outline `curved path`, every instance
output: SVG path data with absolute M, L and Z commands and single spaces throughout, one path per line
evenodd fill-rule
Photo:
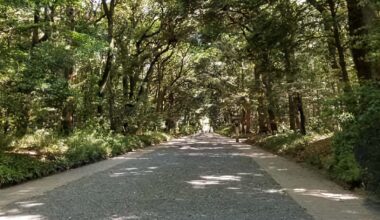
M 160 146 L 147 149 L 137 154 L 131 154 L 95 165 L 91 168 L 81 168 L 65 173 L 4 190 L 0 190 L 0 219 L 175 219 L 218 219 L 327 219 L 339 219 L 328 213 L 319 213 L 313 209 L 313 200 L 308 200 L 309 197 L 336 202 L 341 198 L 327 193 L 319 192 L 308 192 L 308 189 L 298 188 L 287 189 L 289 182 L 282 186 L 274 180 L 272 176 L 281 181 L 281 175 L 288 170 L 284 167 L 276 167 L 277 174 L 273 172 L 273 160 L 277 161 L 282 159 L 246 145 L 234 143 L 231 139 L 224 138 L 213 134 L 205 134 L 175 140 Z M 346 207 L 350 212 L 345 213 L 353 219 L 376 219 L 370 212 L 355 211 L 355 207 Z M 342 200 L 359 200 L 353 195 L 342 194 Z M 340 214 L 341 219 L 348 219 Z

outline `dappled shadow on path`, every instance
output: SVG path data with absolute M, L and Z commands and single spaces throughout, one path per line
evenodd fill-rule
M 254 158 L 268 159 L 276 157 L 270 154 L 250 151 L 250 147 L 236 143 L 212 134 L 205 134 L 196 136 L 178 139 L 162 146 L 156 150 L 137 158 L 126 156 L 121 157 L 125 162 L 110 169 L 76 181 L 47 193 L 45 195 L 33 198 L 10 205 L 0 213 L 0 220 L 5 219 L 312 219 L 302 208 L 287 195 L 290 190 L 308 196 L 314 197 L 323 196 L 327 199 L 356 199 L 349 195 L 336 195 L 330 192 L 313 189 L 284 189 L 279 185 L 259 166 L 254 162 Z M 286 168 L 282 167 L 275 168 L 281 170 L 287 172 Z

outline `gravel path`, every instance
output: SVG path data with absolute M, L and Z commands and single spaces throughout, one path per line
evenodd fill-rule
M 36 197 L 21 201 L 8 205 L 0 215 L 0 219 L 176 219 L 233 219 L 313 219 L 310 215 L 282 190 L 280 185 L 275 182 L 252 158 L 244 155 L 237 145 L 230 140 L 210 134 L 206 134 L 172 141 L 154 151 L 135 158 L 129 158 L 124 162 L 109 169 L 80 179 Z

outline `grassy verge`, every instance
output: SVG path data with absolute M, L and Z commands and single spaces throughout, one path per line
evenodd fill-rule
M 358 167 L 356 166 L 345 166 L 345 172 L 337 171 L 337 170 L 341 165 L 341 160 L 337 160 L 335 149 L 333 143 L 333 139 L 332 135 L 323 135 L 311 134 L 304 136 L 296 133 L 292 133 L 286 133 L 268 136 L 261 136 L 257 135 L 250 138 L 247 142 L 258 146 L 273 153 L 293 159 L 301 163 L 305 163 L 320 170 L 331 179 L 344 186 L 351 189 L 359 187 L 361 182 Z
M 118 135 L 96 131 L 78 131 L 68 137 L 60 137 L 46 131 L 40 130 L 33 134 L 27 135 L 22 138 L 12 142 L 9 147 L 1 149 L 0 154 L 0 187 L 4 187 L 20 183 L 25 181 L 42 177 L 66 170 L 95 162 L 126 153 L 135 149 L 140 148 L 165 141 L 169 138 L 166 134 L 155 132 L 148 133 L 141 135 L 132 135 L 128 136 Z
M 295 158 L 297 162 L 305 162 L 321 169 L 326 169 L 326 166 L 331 158 L 332 154 L 331 143 L 331 136 L 309 135 L 305 136 L 295 133 L 286 133 L 269 136 L 255 136 L 255 138 L 250 138 L 248 142 L 253 143 L 263 148 L 276 154 L 287 156 Z

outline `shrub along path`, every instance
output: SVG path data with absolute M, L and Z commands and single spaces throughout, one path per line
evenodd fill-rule
M 169 136 L 163 133 L 157 132 L 151 132 L 141 135 L 130 135 L 126 136 L 118 134 L 114 134 L 95 130 L 93 131 L 85 130 L 76 132 L 67 137 L 59 137 L 43 130 L 39 130 L 33 134 L 27 135 L 13 143 L 14 146 L 9 146 L 8 151 L 3 152 L 0 148 L 0 188 L 39 178 L 106 159 L 120 155 L 130 151 L 160 143 L 168 140 Z
M 68 172 L 0 191 L 0 219 L 117 219 L 314 219 L 372 219 L 376 219 L 378 215 L 363 205 L 363 198 L 349 193 L 292 163 L 248 145 L 235 143 L 230 139 L 211 134 L 207 134 L 174 140 L 158 147 L 145 149 L 134 155 L 129 155 L 118 158 L 119 162 L 102 168 L 95 166 L 91 173 L 85 174 L 87 167 L 77 169 L 77 177 L 71 179 Z M 28 190 L 34 190 L 30 186 L 39 188 L 40 192 L 28 194 Z M 18 195 L 17 199 L 6 201 L 13 195 Z M 62 175 L 68 175 L 62 181 Z

